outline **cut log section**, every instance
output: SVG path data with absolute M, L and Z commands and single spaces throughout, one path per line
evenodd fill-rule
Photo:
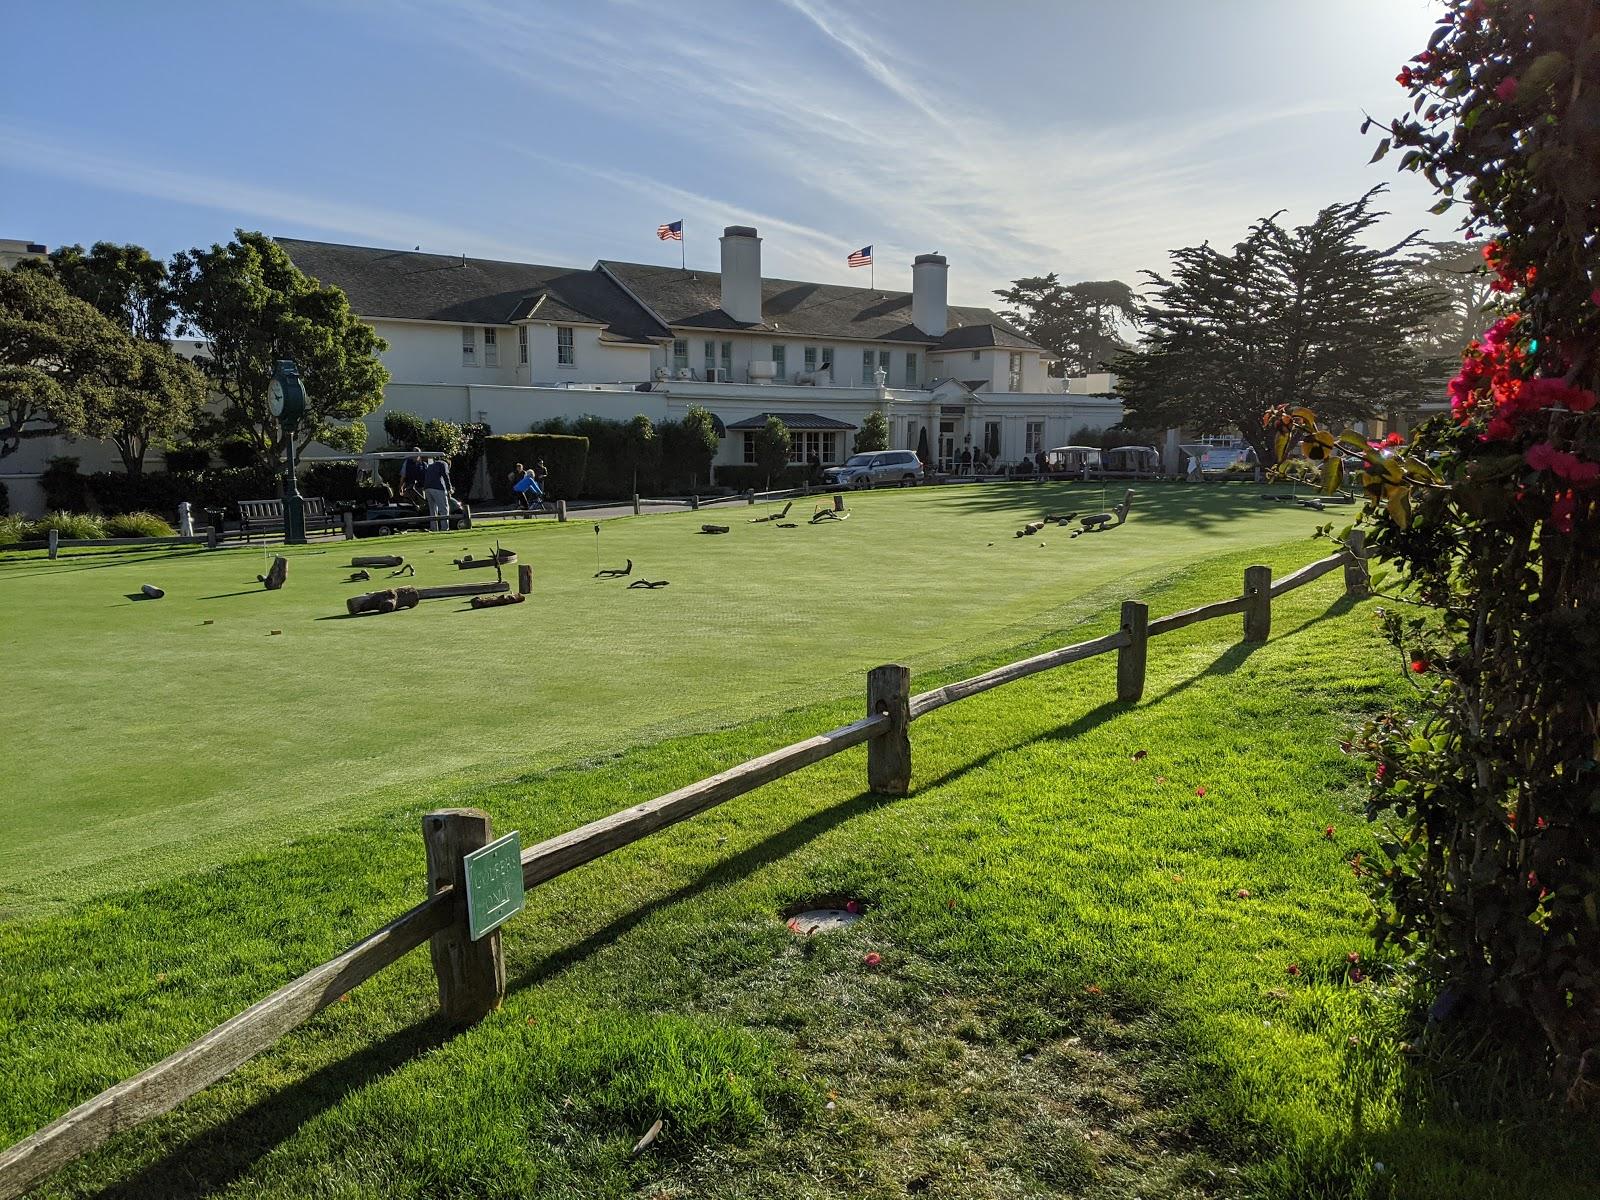
M 511 592 L 492 595 L 476 595 L 469 602 L 472 608 L 481 609 L 521 603 L 526 602 L 526 594 Z
M 494 566 L 497 562 L 501 566 L 516 563 L 518 559 L 515 551 L 504 550 L 496 552 L 493 557 L 474 558 L 470 555 L 454 560 L 454 564 L 460 569 L 465 569 Z
M 420 599 L 449 598 L 510 591 L 511 585 L 507 580 L 473 584 L 448 585 L 399 590 L 414 590 Z
M 355 568 L 366 567 L 396 568 L 405 564 L 404 556 L 392 555 L 380 555 L 378 556 L 361 556 L 353 557 L 350 565 Z
M 416 607 L 420 599 L 418 589 L 409 586 L 356 595 L 347 599 L 347 610 L 352 615 L 371 613 L 385 613 Z
M 710 524 L 703 524 L 700 531 L 705 534 L 726 534 L 730 532 L 730 526 Z

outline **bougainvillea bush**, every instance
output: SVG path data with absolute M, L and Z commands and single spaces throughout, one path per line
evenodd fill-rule
M 1600 1093 L 1600 552 L 1600 6 L 1592 0 L 1451 0 L 1428 46 L 1398 74 L 1412 101 L 1411 113 L 1389 124 L 1377 155 L 1398 150 L 1402 169 L 1423 173 L 1442 195 L 1436 211 L 1460 210 L 1465 236 L 1487 238 L 1484 267 L 1503 299 L 1501 315 L 1470 346 L 1448 390 L 1450 412 L 1421 426 L 1412 438 L 1373 443 L 1321 429 L 1305 410 L 1276 414 L 1284 439 L 1300 438 L 1305 457 L 1322 459 L 1331 486 L 1347 462 L 1367 491 L 1366 536 L 1389 571 L 1384 621 L 1420 694 L 1416 711 L 1375 721 L 1358 743 L 1375 760 L 1369 813 L 1382 824 L 1386 860 L 1373 873 L 1380 891 L 1379 937 L 1410 952 L 1435 993 L 1434 1017 L 1470 1012 L 1486 1022 L 1503 1048 L 1536 1049 L 1571 1103 L 1592 1103 Z

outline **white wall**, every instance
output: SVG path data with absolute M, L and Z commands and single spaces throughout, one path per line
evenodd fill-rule
M 791 380 L 805 371 L 804 349 L 809 346 L 817 348 L 819 366 L 822 361 L 832 361 L 831 381 L 836 386 L 873 386 L 872 371 L 863 371 L 862 353 L 871 348 L 876 366 L 878 352 L 888 350 L 890 355 L 888 384 L 893 387 L 919 386 L 928 380 L 928 356 L 925 347 L 883 342 L 848 342 L 773 334 L 687 332 L 680 330 L 674 335 L 688 341 L 689 368 L 703 378 L 705 365 L 704 344 L 707 340 L 716 341 L 719 367 L 721 342 L 732 342 L 732 380 L 740 384 L 749 383 L 749 368 L 751 361 L 771 361 L 773 345 L 780 344 L 786 348 L 785 378 Z M 653 353 L 651 366 L 675 369 L 668 346 Z M 917 379 L 908 382 L 905 377 L 905 357 L 908 351 L 917 355 Z

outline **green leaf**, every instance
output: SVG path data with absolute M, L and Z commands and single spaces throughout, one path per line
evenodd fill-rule
M 1441 214 L 1447 211 L 1454 203 L 1450 197 L 1446 196 L 1437 202 L 1429 208 L 1429 212 L 1435 214 Z
M 1343 460 L 1335 454 L 1325 461 L 1321 489 L 1324 494 L 1332 494 L 1338 491 L 1342 482 L 1343 470 Z
M 1389 137 L 1384 137 L 1379 143 L 1369 161 L 1369 165 L 1377 162 L 1386 156 L 1390 149 L 1392 144 L 1392 139 Z

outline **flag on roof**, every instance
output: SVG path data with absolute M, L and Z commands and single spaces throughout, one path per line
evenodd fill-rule
M 850 254 L 847 258 L 847 265 L 852 268 L 872 265 L 872 246 L 868 245 Z
M 659 240 L 683 240 L 683 221 L 680 220 L 658 226 L 657 235 Z

